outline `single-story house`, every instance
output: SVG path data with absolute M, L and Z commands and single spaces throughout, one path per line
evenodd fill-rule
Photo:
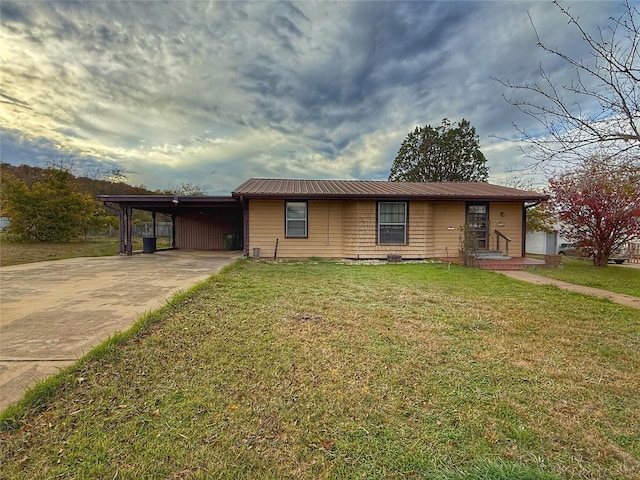
M 368 259 L 385 258 L 390 254 L 397 254 L 406 259 L 457 257 L 462 227 L 466 225 L 478 250 L 500 250 L 513 257 L 525 256 L 526 208 L 546 200 L 547 195 L 480 182 L 457 182 L 423 183 L 375 181 L 266 179 L 252 178 L 235 188 L 229 197 L 117 196 L 101 196 L 100 200 L 120 208 L 121 253 L 131 253 L 130 229 L 132 208 L 170 214 L 174 220 L 174 240 L 176 249 L 215 249 L 224 247 L 224 235 L 237 234 L 246 255 L 251 255 L 259 249 L 260 256 L 285 258 L 308 257 Z

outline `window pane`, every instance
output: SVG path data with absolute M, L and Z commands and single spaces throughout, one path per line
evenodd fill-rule
M 487 209 L 486 205 L 469 205 L 468 209 L 468 213 L 471 214 L 486 214 Z
M 287 202 L 287 219 L 293 219 L 302 220 L 306 219 L 306 203 L 302 202 Z
M 378 241 L 381 244 L 405 244 L 407 240 L 406 237 L 406 202 L 379 202 L 378 207 L 379 212 L 378 219 L 378 232 L 379 230 Z
M 379 220 L 381 224 L 390 223 L 405 223 L 405 203 L 379 203 Z
M 286 218 L 285 235 L 288 237 L 298 237 L 305 238 L 307 235 L 307 202 L 286 202 Z
M 287 223 L 287 230 L 286 235 L 289 237 L 306 237 L 306 222 L 303 220 L 289 220 Z
M 382 244 L 405 244 L 405 226 L 380 225 L 380 235 L 379 242 Z

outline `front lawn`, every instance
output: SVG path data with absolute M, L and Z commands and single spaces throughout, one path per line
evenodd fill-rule
M 180 297 L 160 311 L 143 318 L 132 333 L 115 338 L 91 356 L 33 392 L 30 401 L 3 413 L 4 429 L 18 418 L 20 427 L 0 434 L 0 462 L 5 478 L 266 478 L 591 479 L 639 479 L 640 471 L 640 320 L 637 310 L 551 287 L 525 284 L 495 273 L 438 264 L 349 265 L 318 261 L 270 263 L 245 260 Z M 38 402 L 53 391 L 52 401 L 38 407 Z
M 605 267 L 595 267 L 590 260 L 584 260 L 569 258 L 563 258 L 562 263 L 563 267 L 558 269 L 537 269 L 533 272 L 547 277 L 580 285 L 597 288 L 630 295 L 640 297 L 640 269 L 631 268 L 612 264 Z

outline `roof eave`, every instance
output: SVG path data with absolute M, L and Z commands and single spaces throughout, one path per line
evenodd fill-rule
M 170 196 L 164 195 L 160 196 L 154 195 L 147 196 L 129 195 L 100 195 L 97 199 L 106 205 L 109 204 L 141 210 L 154 211 L 165 213 L 175 213 L 181 211 L 196 209 L 236 207 L 240 206 L 239 199 L 230 196 L 220 197 L 216 197 L 208 196 L 204 197 L 190 196 Z
M 255 193 L 233 192 L 232 195 L 237 198 L 273 200 L 276 199 L 343 200 L 383 200 L 387 199 L 400 200 L 441 201 L 477 201 L 482 202 L 486 201 L 505 202 L 529 202 L 534 201 L 539 202 L 548 200 L 548 195 L 526 196 L 514 196 L 466 195 L 414 195 L 400 194 L 396 195 L 390 194 L 339 194 L 295 193 Z

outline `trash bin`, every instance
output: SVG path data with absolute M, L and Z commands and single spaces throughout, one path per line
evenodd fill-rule
M 260 249 L 259 247 L 255 247 L 254 249 L 253 247 L 253 258 L 255 259 L 259 259 L 260 257 Z
M 233 250 L 241 250 L 242 248 L 242 242 L 241 235 L 238 233 L 234 233 L 233 236 Z
M 224 239 L 224 249 L 230 251 L 234 249 L 234 235 L 232 234 L 225 234 Z
M 154 253 L 156 250 L 156 237 L 143 237 L 143 253 Z

